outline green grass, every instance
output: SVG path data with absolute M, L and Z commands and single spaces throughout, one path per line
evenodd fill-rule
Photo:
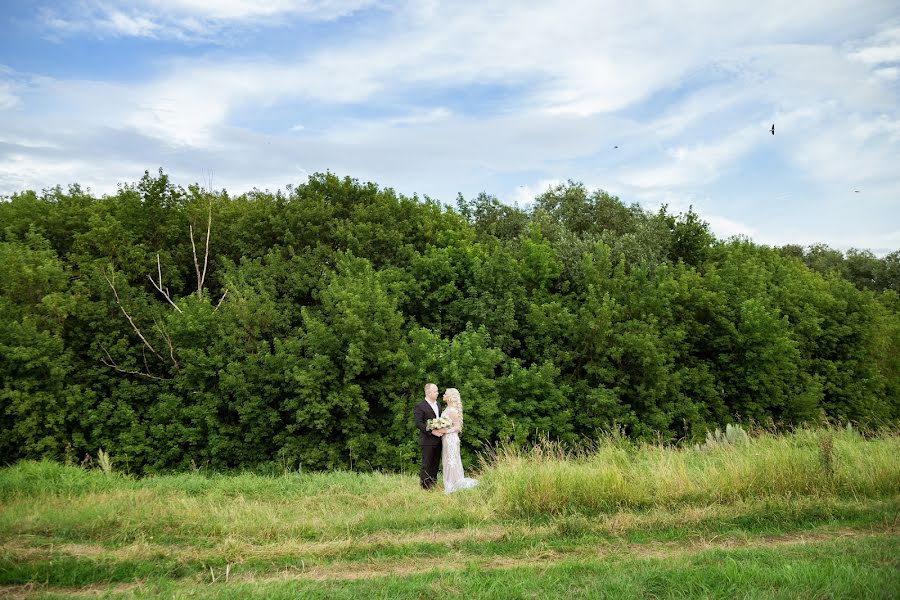
M 587 454 L 571 454 L 552 444 L 541 445 L 527 451 L 501 450 L 493 458 L 484 479 L 495 493 L 498 509 L 507 515 L 524 516 L 577 512 L 594 514 L 617 510 L 662 506 L 669 507 L 768 498 L 826 497 L 833 498 L 876 498 L 894 494 L 900 487 L 900 438 L 892 435 L 865 441 L 857 432 L 841 430 L 802 430 L 790 435 L 761 434 L 745 446 L 724 446 L 705 451 L 652 445 L 635 446 L 625 440 L 610 438 L 601 441 L 597 449 Z M 830 447 L 826 460 L 826 441 Z
M 221 568 L 218 581 L 176 581 L 160 578 L 125 588 L 105 587 L 103 597 L 116 598 L 152 597 L 235 598 L 422 598 L 440 595 L 449 598 L 776 598 L 892 598 L 900 586 L 900 542 L 896 536 L 873 536 L 860 539 L 841 539 L 783 547 L 704 551 L 643 556 L 635 553 L 615 552 L 599 557 L 570 557 L 558 561 L 522 560 L 522 566 L 484 565 L 457 555 L 420 573 L 393 575 L 372 575 L 363 579 L 318 581 L 292 577 L 300 570 L 248 582 L 234 579 L 226 584 Z M 67 597 L 60 593 L 50 592 L 36 597 Z
M 375 473 L 312 473 L 277 476 L 180 474 L 139 479 L 45 462 L 24 462 L 0 470 L 0 594 L 69 598 L 81 591 L 127 597 L 424 597 L 446 588 L 447 597 L 784 597 L 889 597 L 899 586 L 900 438 L 889 434 L 867 439 L 851 431 L 819 430 L 753 437 L 748 445 L 705 450 L 633 444 L 610 436 L 589 453 L 570 454 L 549 443 L 527 450 L 500 449 L 482 464 L 479 488 L 447 496 L 438 491 L 422 492 L 415 477 Z M 346 579 L 365 574 L 374 578 L 367 582 Z

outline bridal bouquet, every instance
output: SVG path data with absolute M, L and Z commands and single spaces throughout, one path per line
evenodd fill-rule
M 426 429 L 429 431 L 437 429 L 449 428 L 453 425 L 450 419 L 446 417 L 438 417 L 433 419 L 429 419 L 426 423 Z

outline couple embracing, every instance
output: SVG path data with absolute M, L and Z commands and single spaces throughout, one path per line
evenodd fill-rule
M 422 464 L 420 472 L 420 481 L 423 488 L 427 490 L 436 484 L 439 459 L 443 464 L 443 480 L 445 493 L 450 493 L 458 490 L 471 488 L 478 484 L 478 480 L 465 477 L 460 457 L 460 435 L 463 424 L 463 410 L 459 392 L 454 388 L 448 388 L 442 397 L 446 406 L 442 413 L 437 399 L 438 389 L 434 383 L 427 383 L 425 387 L 425 400 L 416 405 L 413 412 L 415 424 L 419 431 L 419 443 L 422 455 Z M 449 427 L 429 429 L 429 421 L 443 416 L 450 423 Z

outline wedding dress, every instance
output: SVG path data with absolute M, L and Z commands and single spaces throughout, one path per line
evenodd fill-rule
M 460 456 L 460 440 L 459 436 L 460 424 L 459 411 L 453 407 L 447 407 L 443 412 L 441 416 L 449 418 L 454 425 L 442 437 L 442 463 L 444 491 L 448 494 L 461 489 L 468 489 L 474 487 L 478 484 L 478 480 L 465 477 Z

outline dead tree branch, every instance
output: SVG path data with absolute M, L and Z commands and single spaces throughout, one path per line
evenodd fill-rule
M 217 311 L 220 305 L 221 305 L 224 300 L 226 295 L 227 295 L 228 289 L 226 288 L 220 300 L 217 304 L 214 310 Z
M 113 360 L 108 351 L 101 345 L 100 347 L 106 355 L 107 359 L 101 358 L 101 362 L 105 365 L 121 373 L 140 376 L 155 380 L 165 381 L 170 379 L 153 375 L 148 372 L 134 371 L 120 368 Z
M 198 287 L 202 289 L 204 283 L 208 265 L 209 247 L 211 231 L 212 212 L 212 199 L 211 196 L 208 200 L 208 216 L 207 233 L 205 245 L 204 260 L 203 272 Z
M 189 230 L 197 279 L 197 289 L 198 299 L 202 299 L 202 292 L 208 265 L 209 246 L 211 231 L 211 224 L 212 216 L 211 212 L 213 199 L 209 198 L 208 203 L 208 222 L 202 273 L 199 264 L 193 232 L 193 224 L 189 225 Z
M 198 284 L 198 298 L 202 298 L 202 292 L 201 288 L 199 284 L 201 275 L 200 273 L 193 233 L 193 224 L 189 224 L 189 230 L 192 247 L 194 263 Z
M 115 270 L 112 271 L 111 276 L 107 276 L 105 269 L 102 274 L 112 289 L 117 303 L 123 313 L 131 325 L 133 329 L 146 346 L 148 348 L 163 362 L 165 362 L 161 356 L 145 338 L 131 316 L 127 312 L 121 302 L 114 284 L 115 274 Z
M 183 314 L 183 311 L 174 303 L 169 294 L 168 288 L 163 288 L 162 282 L 160 258 L 159 253 L 157 253 L 158 271 L 159 282 L 154 281 L 151 275 L 148 273 L 148 277 L 154 286 L 178 312 Z
M 171 338 L 168 334 L 164 327 L 154 317 L 154 323 L 155 327 L 166 341 L 169 349 L 170 355 L 172 362 L 176 369 L 180 369 L 178 362 L 174 354 L 174 347 Z

